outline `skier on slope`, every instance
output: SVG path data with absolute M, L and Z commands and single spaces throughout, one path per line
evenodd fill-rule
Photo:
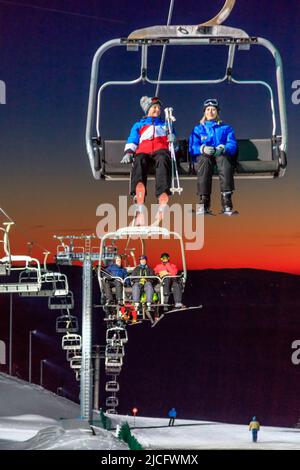
M 252 440 L 253 442 L 257 442 L 258 432 L 260 429 L 260 424 L 257 419 L 256 416 L 253 416 L 252 420 L 249 424 L 249 431 L 252 431 Z

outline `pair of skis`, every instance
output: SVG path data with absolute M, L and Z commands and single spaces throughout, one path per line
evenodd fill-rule
M 152 324 L 151 327 L 155 327 L 160 320 L 161 320 L 167 315 L 171 313 L 182 311 L 181 312 L 197 309 L 201 309 L 203 308 L 203 304 L 199 304 L 201 305 L 188 307 L 177 308 L 173 309 L 161 314 Z

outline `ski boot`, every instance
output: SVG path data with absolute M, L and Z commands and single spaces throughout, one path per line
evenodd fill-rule
M 202 194 L 204 195 L 200 195 L 199 203 L 200 207 L 196 210 L 196 215 L 213 215 L 212 211 L 210 209 L 210 195 L 206 194 Z
M 181 302 L 178 302 L 176 303 L 175 304 L 175 309 L 183 309 L 187 307 Z
M 221 192 L 221 202 L 222 208 L 221 213 L 228 216 L 236 215 L 239 213 L 233 209 L 232 199 L 231 198 L 232 192 L 230 191 L 224 191 L 226 192 Z

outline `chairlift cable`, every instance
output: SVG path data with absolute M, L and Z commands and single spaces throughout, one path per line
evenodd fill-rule
M 22 3 L 18 1 L 8 0 L 0 0 L 0 3 L 10 5 L 44 11 L 52 13 L 57 13 L 66 15 L 71 16 L 79 17 L 87 19 L 98 20 L 106 22 L 123 24 L 126 21 L 119 19 L 114 19 L 106 17 L 92 15 L 84 14 L 78 12 L 70 11 L 54 8 L 44 7 L 27 3 Z
M 164 45 L 162 51 L 160 66 L 158 76 L 158 82 L 161 80 L 164 65 L 166 50 L 166 45 Z M 174 4 L 174 0 L 170 0 L 169 13 L 168 12 L 167 26 L 169 26 L 171 22 Z M 156 89 L 155 96 L 158 96 L 159 92 L 160 84 L 158 83 Z

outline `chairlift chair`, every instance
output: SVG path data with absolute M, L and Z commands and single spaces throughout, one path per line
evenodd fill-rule
M 57 272 L 46 271 L 41 274 L 41 291 L 36 296 L 44 296 L 50 297 L 61 296 L 67 296 L 69 292 L 68 281 L 66 275 L 61 273 Z M 20 274 L 20 282 L 24 282 L 26 278 L 26 271 Z
M 48 308 L 51 310 L 69 310 L 74 308 L 74 298 L 73 293 L 74 292 L 70 291 L 65 295 L 59 296 L 52 296 L 48 298 Z
M 53 295 L 54 296 L 67 296 L 69 292 L 68 280 L 66 275 L 62 273 L 58 272 L 47 272 L 43 274 L 43 279 L 45 283 L 49 283 L 53 285 L 54 286 Z
M 9 271 L 20 271 L 28 273 L 26 279 L 23 278 L 21 282 L 13 283 L 0 283 L 0 293 L 24 293 L 31 292 L 35 293 L 41 290 L 41 269 L 39 260 L 29 257 L 31 256 L 17 255 L 11 255 L 0 259 L 0 263 L 6 265 L 8 262 L 10 266 Z M 22 263 L 21 267 L 19 263 Z
M 54 287 L 53 283 L 46 283 L 44 279 L 44 275 L 42 272 L 41 277 L 41 289 L 38 291 L 30 291 L 20 292 L 19 296 L 26 297 L 48 297 L 52 296 L 54 291 Z M 37 273 L 33 273 L 26 271 L 28 270 L 25 270 L 20 273 L 19 278 L 19 283 L 35 282 L 36 274 Z
M 118 367 L 123 365 L 123 360 L 122 356 L 118 356 L 120 357 L 106 357 L 105 360 L 105 366 L 108 367 Z
M 73 369 L 81 369 L 82 360 L 82 356 L 80 355 L 76 355 L 72 357 L 70 361 L 70 368 Z
M 216 86 L 223 83 L 235 84 L 239 86 L 262 86 L 269 95 L 271 131 L 263 140 L 252 137 L 238 141 L 239 150 L 238 161 L 236 168 L 236 178 L 269 178 L 280 177 L 284 175 L 287 162 L 288 134 L 282 59 L 278 50 L 269 40 L 261 37 L 250 36 L 241 29 L 220 25 L 228 15 L 219 15 L 219 20 L 207 22 L 201 25 L 154 26 L 132 32 L 127 38 L 114 39 L 106 42 L 99 47 L 94 56 L 92 64 L 86 130 L 86 147 L 92 172 L 95 179 L 104 179 L 109 181 L 124 180 L 130 180 L 130 170 L 127 165 L 120 165 L 120 158 L 123 154 L 125 144 L 125 140 L 109 140 L 103 134 L 101 128 L 101 119 L 105 112 L 102 106 L 103 92 L 109 87 L 133 86 L 139 84 L 174 86 L 189 85 L 203 87 L 212 84 Z M 207 79 L 198 78 L 193 80 L 160 80 L 151 79 L 148 74 L 149 49 L 159 46 L 165 48 L 191 46 L 199 48 L 204 46 L 209 47 L 212 54 L 212 62 L 215 48 L 219 47 L 225 48 L 227 55 L 227 62 L 224 73 L 219 78 Z M 265 80 L 241 80 L 235 77 L 235 58 L 240 52 L 247 53 L 258 46 L 262 47 L 273 55 L 276 80 L 276 90 Z M 101 83 L 97 80 L 102 69 L 101 60 L 105 53 L 115 47 L 122 47 L 127 49 L 127 54 L 135 52 L 140 63 L 140 73 L 134 80 L 112 80 Z M 179 165 L 180 179 L 185 180 L 196 179 L 190 157 L 187 150 L 186 141 L 184 140 L 178 143 L 183 151 Z M 255 68 L 259 70 L 255 62 Z
M 109 407 L 117 407 L 119 404 L 118 398 L 114 396 L 110 396 L 106 398 L 106 406 Z
M 114 240 L 127 239 L 131 237 L 140 237 L 142 241 L 149 239 L 150 242 L 152 237 L 157 236 L 161 237 L 177 239 L 180 245 L 180 251 L 182 266 L 182 274 L 179 276 L 175 276 L 181 279 L 183 290 L 186 282 L 187 274 L 184 244 L 181 235 L 176 232 L 170 231 L 167 228 L 158 226 L 131 226 L 129 227 L 123 227 L 114 232 L 107 233 L 101 238 L 99 254 L 99 265 L 102 258 L 103 251 L 107 240 L 109 239 Z M 158 282 L 154 288 L 159 295 L 161 301 L 156 305 L 160 307 L 164 306 L 163 284 L 161 279 L 157 276 L 155 278 Z M 102 294 L 103 289 L 102 285 L 104 277 L 102 270 L 98 270 L 98 280 Z M 113 341 L 113 333 L 108 333 L 107 329 L 107 342 Z M 123 291 L 123 298 L 126 299 L 126 290 L 124 286 Z M 118 340 L 117 335 L 114 340 Z
M 107 381 L 105 387 L 105 391 L 110 392 L 118 392 L 120 389 L 119 383 L 116 381 Z
M 81 349 L 81 344 L 82 346 L 81 340 L 81 336 L 78 334 L 72 333 L 68 333 L 62 337 L 62 349 L 65 350 L 77 350 Z
M 10 275 L 12 271 L 22 271 L 26 272 L 27 278 L 25 282 L 11 283 L 0 283 L 0 293 L 11 293 L 34 292 L 40 291 L 41 287 L 41 268 L 39 260 L 26 255 L 12 255 L 11 252 L 9 238 L 9 232 L 11 227 L 15 223 L 10 221 L 11 222 L 4 222 L 2 227 L 0 227 L 1 231 L 4 232 L 2 242 L 5 256 L 0 259 L 1 273 L 0 275 Z
M 106 342 L 109 344 L 114 345 L 115 341 L 117 341 L 117 344 L 124 344 L 128 342 L 128 337 L 126 329 L 121 327 L 113 326 L 115 327 L 109 328 L 106 331 Z
M 111 409 L 107 409 L 106 412 L 108 414 L 114 414 L 114 415 L 118 414 L 115 408 L 109 408 Z
M 107 344 L 105 350 L 105 356 L 108 357 L 114 358 L 123 357 L 125 354 L 125 350 L 123 345 L 121 341 L 119 345 L 113 344 Z
M 105 370 L 106 374 L 115 376 L 121 373 L 122 367 L 116 364 L 111 364 L 107 366 L 106 365 Z
M 65 333 L 69 332 L 70 333 L 77 333 L 79 329 L 78 322 L 78 320 L 76 316 L 68 315 L 62 315 L 56 318 L 56 332 L 59 333 Z

